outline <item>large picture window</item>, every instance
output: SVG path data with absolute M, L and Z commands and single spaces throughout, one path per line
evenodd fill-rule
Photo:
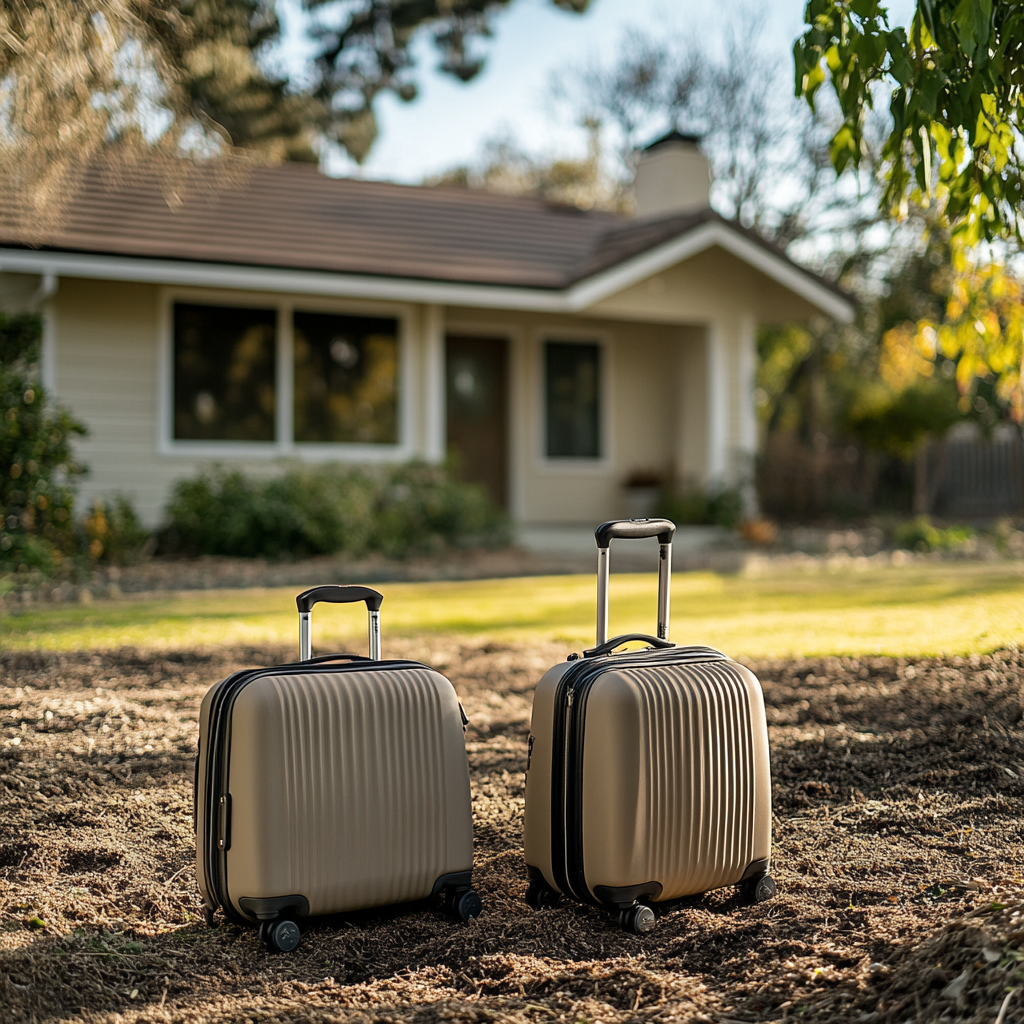
M 546 342 L 544 348 L 545 390 L 546 394 L 546 455 L 550 458 L 596 459 L 601 457 L 600 425 L 601 353 L 598 343 L 580 343 Z
M 173 436 L 175 440 L 270 441 L 275 440 L 276 398 L 275 363 L 276 310 L 176 303 L 173 308 Z
M 395 444 L 398 440 L 398 323 L 396 319 L 301 312 L 294 312 L 294 438 L 296 442 Z

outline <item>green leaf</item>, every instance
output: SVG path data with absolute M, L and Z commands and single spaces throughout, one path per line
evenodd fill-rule
M 961 0 L 953 13 L 952 24 L 959 38 L 960 47 L 968 58 L 974 60 L 979 51 L 987 48 L 992 11 L 991 0 Z

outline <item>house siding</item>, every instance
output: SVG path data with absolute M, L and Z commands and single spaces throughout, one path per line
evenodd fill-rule
M 436 461 L 444 455 L 444 336 L 453 332 L 507 337 L 510 356 L 509 486 L 511 515 L 521 525 L 590 523 L 627 514 L 623 481 L 635 469 L 654 469 L 694 486 L 738 483 L 753 454 L 752 368 L 755 318 L 765 313 L 763 278 L 724 253 L 716 255 L 712 274 L 695 259 L 600 305 L 600 315 L 565 315 L 389 303 L 402 314 L 406 339 L 403 373 L 403 451 L 314 453 L 282 450 L 255 456 L 174 451 L 160 438 L 161 380 L 162 325 L 168 304 L 179 291 L 151 285 L 63 278 L 48 305 L 50 343 L 45 370 L 58 396 L 91 430 L 77 448 L 91 471 L 81 486 L 80 510 L 97 496 L 118 491 L 131 495 L 146 524 L 158 524 L 173 483 L 216 461 L 251 473 L 277 473 L 293 459 L 327 456 L 346 460 L 418 457 Z M 549 339 L 597 340 L 603 347 L 603 452 L 596 461 L 545 458 L 543 342 Z M 271 302 L 318 308 L 316 299 L 250 292 L 234 296 L 252 304 Z M 224 292 L 187 289 L 193 301 L 223 301 Z M 379 309 L 381 304 L 326 300 L 330 308 Z M 23 292 L 28 281 L 13 281 Z
M 49 375 L 53 381 L 56 398 L 88 426 L 89 436 L 76 444 L 79 457 L 90 471 L 80 486 L 80 510 L 88 507 L 97 494 L 118 491 L 131 495 L 146 520 L 153 521 L 163 503 L 169 478 L 156 458 L 157 288 L 152 286 L 64 279 L 46 311 L 55 340 Z
M 513 373 L 511 404 L 511 485 L 513 517 L 522 525 L 590 522 L 626 515 L 626 497 L 622 485 L 629 472 L 643 468 L 702 482 L 705 466 L 704 335 L 703 328 L 581 317 L 481 312 L 477 310 L 449 309 L 445 320 L 448 334 L 487 334 L 509 338 Z M 602 344 L 605 387 L 603 395 L 604 442 L 602 458 L 596 461 L 549 459 L 544 457 L 545 423 L 542 345 L 547 340 L 597 340 Z
M 160 372 L 163 289 L 156 286 L 64 278 L 47 308 L 48 329 L 55 338 L 46 372 L 54 383 L 54 396 L 88 426 L 89 436 L 76 443 L 76 452 L 89 471 L 79 486 L 79 513 L 89 507 L 97 496 L 121 492 L 131 497 L 143 520 L 150 526 L 159 525 L 173 483 L 217 462 L 255 475 L 275 473 L 302 457 L 299 453 L 287 452 L 250 457 L 212 453 L 208 455 L 162 451 L 159 430 L 160 388 L 168 386 Z M 431 436 L 437 432 L 436 415 L 423 393 L 431 375 L 424 372 L 425 308 L 403 308 L 409 335 L 401 382 L 410 390 L 401 410 L 411 457 L 427 457 L 439 444 Z M 255 305 L 289 298 L 252 293 L 245 298 Z M 220 302 L 224 293 L 212 292 L 205 301 Z M 297 305 L 318 307 L 316 302 L 306 299 Z M 202 293 L 191 292 L 196 301 L 204 300 Z

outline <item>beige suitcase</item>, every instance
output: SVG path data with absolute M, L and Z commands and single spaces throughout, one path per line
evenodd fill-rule
M 210 689 L 202 704 L 195 790 L 198 880 L 209 924 L 219 906 L 233 923 L 259 923 L 262 941 L 273 951 L 293 950 L 300 940 L 300 922 L 309 917 L 416 900 L 444 893 L 449 914 L 464 922 L 479 914 L 482 902 L 471 886 L 473 847 L 469 773 L 464 741 L 464 716 L 451 682 L 429 667 L 411 661 L 380 661 L 379 592 L 363 587 L 322 586 L 297 597 L 300 620 L 300 663 L 238 672 Z M 340 655 L 311 659 L 310 621 L 313 605 L 320 602 L 366 602 L 370 619 L 370 657 Z
M 766 720 L 761 687 L 752 672 L 712 648 L 676 646 L 668 641 L 670 564 L 674 525 L 663 519 L 607 522 L 598 528 L 598 646 L 552 668 L 539 683 L 534 700 L 528 750 L 524 839 L 529 879 L 527 902 L 536 909 L 554 906 L 562 895 L 619 912 L 620 925 L 636 933 L 649 930 L 656 921 L 651 905 L 738 883 L 743 900 L 760 903 L 776 893 L 769 873 L 771 841 L 770 770 Z M 656 538 L 660 541 L 658 637 L 632 634 L 607 640 L 609 546 L 612 538 Z M 614 653 L 630 639 L 647 642 L 647 649 Z

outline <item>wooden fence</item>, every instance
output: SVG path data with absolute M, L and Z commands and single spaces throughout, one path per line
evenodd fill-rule
M 931 442 L 921 450 L 914 466 L 856 446 L 812 446 L 789 434 L 769 435 L 758 460 L 757 487 L 761 508 L 766 515 L 785 520 L 812 519 L 822 517 L 856 517 L 882 511 L 903 514 L 925 513 L 951 519 L 988 519 L 1000 516 L 1024 514 L 1024 439 L 1019 431 L 1005 431 L 992 439 L 953 436 Z

